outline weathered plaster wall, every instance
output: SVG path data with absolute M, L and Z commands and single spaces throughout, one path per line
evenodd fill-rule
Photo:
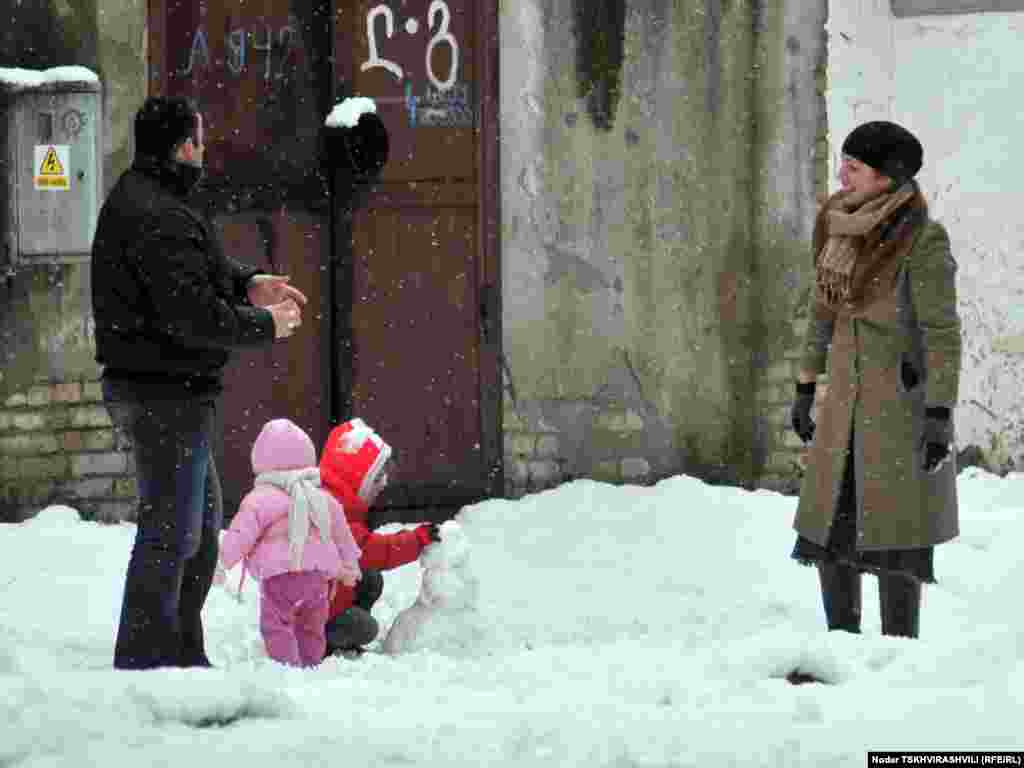
M 131 163 L 134 151 L 132 133 L 135 113 L 147 95 L 147 52 L 146 29 L 147 0 L 92 0 L 97 4 L 98 33 L 97 56 L 97 71 L 104 85 L 104 101 L 106 136 L 104 180 L 108 189 Z
M 117 496 L 116 484 L 122 496 L 131 493 L 118 476 L 126 467 L 112 467 L 99 460 L 113 444 L 113 435 L 96 404 L 100 396 L 95 381 L 99 371 L 93 360 L 90 287 L 87 264 L 42 264 L 11 269 L 3 265 L 0 281 L 0 519 L 15 519 L 59 493 L 75 495 L 79 489 L 104 505 Z M 146 90 L 145 25 L 146 0 L 21 0 L 5 10 L 0 33 L 0 66 L 40 70 L 62 65 L 80 65 L 97 72 L 103 87 L 104 136 L 103 179 L 107 188 L 130 163 L 132 118 Z M 80 505 L 85 514 L 96 512 L 88 503 Z
M 817 201 L 827 187 L 828 155 L 825 90 L 827 61 L 825 26 L 827 19 L 827 2 L 786 2 L 771 10 L 773 23 L 765 25 L 774 33 L 760 36 L 757 65 L 755 164 L 758 170 L 754 192 L 754 225 L 756 294 L 760 321 L 756 335 L 753 372 L 757 379 L 757 420 L 755 426 L 755 444 L 764 458 L 757 484 L 787 491 L 797 490 L 805 456 L 804 447 L 790 428 L 789 417 L 807 311 L 812 269 L 810 242 Z
M 977 447 L 990 469 L 1019 468 L 1024 460 L 1024 367 L 1024 311 L 1020 311 L 1024 284 L 1019 255 L 1024 244 L 1024 224 L 1018 212 L 1024 191 L 1019 162 L 1020 105 L 1013 96 L 1024 75 L 1024 61 L 1018 52 L 1024 35 L 1024 13 L 994 13 L 894 18 L 887 0 L 863 0 L 852 4 L 833 0 L 829 31 L 829 81 L 828 103 L 834 168 L 842 140 L 855 125 L 870 119 L 891 119 L 906 125 L 922 139 L 925 161 L 919 177 L 933 217 L 946 224 L 958 264 L 958 296 L 963 325 L 964 358 L 959 402 L 955 417 L 959 448 Z
M 618 14 L 579 8 L 583 0 L 527 0 L 502 7 L 503 252 L 507 468 L 510 489 L 527 490 L 579 475 L 615 480 L 646 480 L 685 470 L 709 479 L 755 484 L 784 440 L 772 377 L 792 382 L 786 355 L 793 350 L 809 223 L 815 194 L 817 140 L 824 117 L 817 76 L 824 54 L 824 3 L 767 3 L 755 0 L 621 2 L 622 52 L 617 89 L 580 88 L 600 67 L 581 63 L 580 43 L 602 62 L 615 61 L 614 52 L 597 57 Z

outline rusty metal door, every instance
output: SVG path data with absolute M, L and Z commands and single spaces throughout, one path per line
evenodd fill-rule
M 183 95 L 196 99 L 205 118 L 207 179 L 197 204 L 207 208 L 230 256 L 270 272 L 292 275 L 292 282 L 310 298 L 300 333 L 265 350 L 237 354 L 225 372 L 225 394 L 218 404 L 219 437 L 215 449 L 224 488 L 226 515 L 231 516 L 253 480 L 250 458 L 253 440 L 267 419 L 288 417 L 308 431 L 319 449 L 329 427 L 331 366 L 330 343 L 330 209 L 327 183 L 319 162 L 321 126 L 332 100 L 330 0 L 150 0 L 149 19 L 150 94 Z
M 340 417 L 359 415 L 395 447 L 399 466 L 393 487 L 381 499 L 393 512 L 390 519 L 419 519 L 435 510 L 502 493 L 498 207 L 497 3 L 480 0 L 335 0 L 336 97 L 371 96 L 390 135 L 390 158 L 379 181 L 352 200 L 336 197 L 336 299 Z

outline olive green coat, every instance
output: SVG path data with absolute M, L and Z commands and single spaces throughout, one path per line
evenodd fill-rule
M 842 481 L 852 428 L 854 437 L 853 458 L 857 498 L 858 550 L 930 547 L 958 536 L 955 456 L 933 475 L 921 470 L 924 414 L 926 406 L 946 406 L 952 410 L 957 402 L 961 354 L 961 327 L 957 309 L 955 280 L 956 268 L 945 227 L 929 219 L 916 233 L 916 238 L 897 277 L 893 292 L 854 314 L 815 307 L 806 337 L 802 368 L 812 373 L 828 373 L 828 388 L 819 404 L 817 423 L 794 525 L 799 535 L 826 547 Z M 917 373 L 918 383 L 908 388 L 903 372 Z

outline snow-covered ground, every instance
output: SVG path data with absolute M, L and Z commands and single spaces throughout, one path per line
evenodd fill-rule
M 864 635 L 824 632 L 815 572 L 789 561 L 796 498 L 707 485 L 688 477 L 671 478 L 652 488 L 615 487 L 582 480 L 514 502 L 495 500 L 464 509 L 458 519 L 469 555 L 461 574 L 475 577 L 476 598 L 450 604 L 424 649 L 396 656 L 368 653 L 358 660 L 335 658 L 310 671 L 283 667 L 265 657 L 257 627 L 258 587 L 249 579 L 238 598 L 236 570 L 211 596 L 205 614 L 213 670 L 112 671 L 109 661 L 134 526 L 82 523 L 73 509 L 53 507 L 20 525 L 0 525 L 0 765 L 24 767 L 243 765 L 251 768 L 298 766 L 865 766 L 867 750 L 1024 750 L 1024 560 L 1024 474 L 1001 478 L 971 469 L 961 475 L 962 537 L 936 550 L 938 585 L 925 589 L 921 641 L 880 637 L 876 581 L 865 578 Z M 385 594 L 374 610 L 385 631 L 419 593 L 422 566 L 414 564 L 386 574 Z M 796 669 L 828 683 L 793 686 L 784 678 Z

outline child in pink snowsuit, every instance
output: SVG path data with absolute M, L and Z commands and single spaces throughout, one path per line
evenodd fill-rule
M 244 567 L 261 583 L 260 628 L 269 657 L 292 666 L 315 666 L 325 657 L 325 624 L 328 618 L 329 588 L 332 578 L 352 587 L 362 575 L 357 563 L 361 553 L 354 540 L 339 503 L 321 488 L 315 448 L 308 434 L 288 419 L 275 419 L 266 424 L 255 441 L 251 456 L 256 485 L 243 499 L 229 529 L 224 534 L 220 548 L 221 563 L 228 569 L 244 559 Z

